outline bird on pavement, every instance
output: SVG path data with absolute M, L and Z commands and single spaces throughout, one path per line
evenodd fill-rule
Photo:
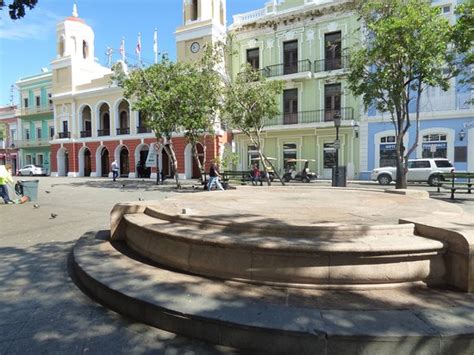
M 35 204 L 32 206 L 36 209 L 40 207 L 39 204 Z
M 50 192 L 51 191 L 45 190 L 45 193 L 49 194 Z
M 51 219 L 55 219 L 58 215 L 54 213 L 51 213 L 50 217 L 51 215 Z

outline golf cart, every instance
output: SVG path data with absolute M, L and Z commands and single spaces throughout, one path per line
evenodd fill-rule
M 271 182 L 273 182 L 275 175 L 273 169 L 269 166 L 267 166 L 267 170 L 270 181 Z M 267 178 L 263 177 L 264 171 L 264 169 L 259 167 L 259 168 L 262 178 L 263 181 L 266 181 L 266 179 Z M 277 160 L 276 158 L 270 157 L 266 157 L 267 160 L 272 162 Z M 252 159 L 259 164 L 261 159 L 259 158 Z M 252 178 L 252 176 L 249 177 Z
M 314 162 L 316 161 L 313 159 L 287 159 L 286 162 L 289 163 L 293 163 L 304 162 L 304 168 L 299 172 L 292 168 L 287 169 L 283 176 L 283 180 L 286 182 L 290 182 L 292 180 L 309 183 L 309 182 L 317 179 L 317 174 L 309 171 L 309 161 Z

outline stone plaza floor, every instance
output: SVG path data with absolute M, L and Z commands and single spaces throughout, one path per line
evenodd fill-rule
M 125 201 L 152 200 L 161 200 L 175 194 L 171 180 L 169 185 L 157 186 L 150 181 L 134 180 L 120 180 L 115 183 L 108 179 L 68 178 L 41 177 L 39 188 L 39 201 L 18 205 L 0 205 L 0 354 L 85 354 L 131 353 L 184 354 L 209 354 L 234 353 L 232 349 L 211 345 L 163 331 L 125 318 L 105 308 L 88 298 L 72 281 L 69 273 L 71 250 L 78 238 L 89 231 L 108 230 L 110 226 L 109 212 L 116 203 Z M 474 213 L 474 195 L 461 193 L 453 203 L 468 212 Z M 450 202 L 448 193 L 437 193 L 435 188 L 414 184 L 410 189 L 422 189 L 430 192 L 433 198 Z M 387 188 L 368 182 L 350 184 L 351 187 Z M 321 181 L 314 184 L 318 186 L 328 186 L 329 182 Z M 185 191 L 180 193 L 192 192 L 191 184 L 186 184 Z

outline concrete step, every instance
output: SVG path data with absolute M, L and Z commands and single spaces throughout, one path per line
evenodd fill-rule
M 297 227 L 292 238 L 272 234 L 262 230 L 227 229 L 221 225 L 211 224 L 202 225 L 191 222 L 187 219 L 159 219 L 156 213 L 125 214 L 125 240 L 129 247 L 146 257 L 168 267 L 200 275 L 242 281 L 299 287 L 319 287 L 346 288 L 369 287 L 390 287 L 396 284 L 421 281 L 432 284 L 442 284 L 446 272 L 443 259 L 444 246 L 442 242 L 413 235 L 412 226 L 400 225 L 399 235 L 385 234 L 380 227 L 381 235 L 359 233 L 357 237 L 345 237 L 340 234 L 319 236 L 317 228 L 314 235 L 299 236 Z M 385 226 L 389 229 L 395 230 L 394 226 Z
M 468 354 L 474 346 L 474 296 L 444 290 L 440 291 L 423 288 L 345 292 L 280 288 L 217 280 L 168 270 L 133 259 L 120 252 L 106 240 L 89 237 L 80 238 L 73 252 L 74 270 L 80 282 L 99 301 L 122 314 L 169 331 L 215 343 L 239 348 L 248 351 L 299 354 L 356 354 L 375 353 L 392 354 L 409 353 L 444 354 Z

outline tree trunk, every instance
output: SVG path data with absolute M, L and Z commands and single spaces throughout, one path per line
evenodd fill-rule
M 261 151 L 261 149 L 259 145 L 257 148 L 260 160 L 261 164 L 262 163 L 264 171 L 264 175 L 267 181 L 267 185 L 271 187 L 271 183 L 268 171 L 266 164 L 267 159 L 266 159 Z
M 406 167 L 404 163 L 404 156 L 405 148 L 403 140 L 403 135 L 399 135 L 397 138 L 398 142 L 397 143 L 397 147 L 396 151 L 397 155 L 397 160 L 396 183 L 396 189 L 406 189 L 407 187 L 407 183 L 406 174 L 407 172 Z
M 197 148 L 197 144 L 196 142 L 192 142 L 192 150 L 194 159 L 198 166 L 199 171 L 201 176 L 200 175 L 201 182 L 204 182 L 204 166 L 199 159 L 199 156 Z M 204 146 L 203 144 L 203 149 L 205 149 Z M 205 160 L 202 162 L 205 163 Z
M 269 160 L 265 157 L 264 157 L 271 167 L 274 173 L 280 182 L 281 182 L 282 186 L 286 186 L 281 176 L 277 172 L 277 171 L 274 166 L 271 162 L 270 160 Z
M 178 165 L 176 156 L 173 145 L 170 139 L 167 141 L 170 142 L 166 145 L 164 145 L 164 148 L 169 157 L 171 157 L 172 162 L 173 172 L 175 179 L 177 189 L 181 189 L 181 186 L 179 180 L 178 169 Z

